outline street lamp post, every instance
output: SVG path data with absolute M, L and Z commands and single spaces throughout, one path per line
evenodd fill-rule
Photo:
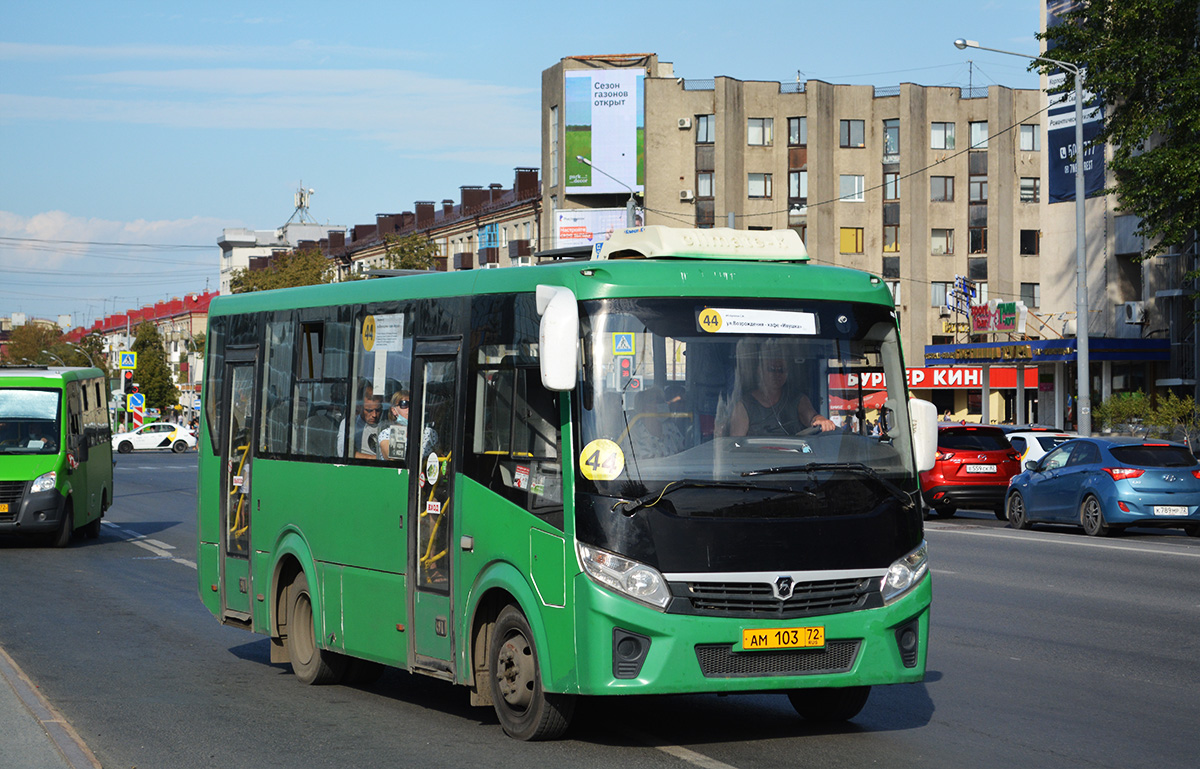
M 576 159 L 619 184 L 629 190 L 630 196 L 626 206 L 626 226 L 631 229 L 634 228 L 636 221 L 636 215 L 635 192 L 630 186 L 597 167 L 587 158 L 581 155 L 577 155 Z
M 41 353 L 47 356 L 53 360 L 58 362 L 62 366 L 66 367 L 69 365 L 58 356 L 52 353 L 47 350 L 43 350 Z
M 1078 390 L 1076 408 L 1078 433 L 1086 437 L 1091 433 L 1089 335 L 1086 263 L 1085 200 L 1085 176 L 1083 158 L 1083 99 L 1081 70 L 1077 65 L 1054 59 L 986 47 L 973 40 L 959 39 L 953 43 L 960 50 L 971 48 L 1016 56 L 1030 60 L 1047 62 L 1058 66 L 1072 73 L 1074 82 L 1075 144 L 1075 177 L 1076 265 L 1077 276 L 1076 295 L 1077 386 Z
M 77 352 L 81 354 L 88 360 L 89 366 L 95 367 L 94 360 L 91 355 L 86 349 L 79 345 L 74 343 L 67 343 L 68 346 Z

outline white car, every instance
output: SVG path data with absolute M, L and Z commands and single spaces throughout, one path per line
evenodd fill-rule
M 112 437 L 112 447 L 119 453 L 128 453 L 136 449 L 170 449 L 176 453 L 181 453 L 197 445 L 197 439 L 186 426 L 170 422 L 154 422 L 129 432 L 115 433 Z
M 1074 433 L 1040 429 L 1010 432 L 1006 436 L 1013 447 L 1021 456 L 1021 466 L 1023 470 L 1026 462 L 1036 461 L 1059 445 L 1078 436 Z

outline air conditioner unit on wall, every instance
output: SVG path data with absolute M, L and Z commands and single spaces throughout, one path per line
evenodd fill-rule
M 694 194 L 692 190 L 680 190 L 679 195 L 679 201 L 690 201 L 694 200 Z
M 1143 301 L 1128 301 L 1124 303 L 1124 318 L 1126 324 L 1135 325 L 1145 323 L 1145 306 Z
M 691 128 L 692 120 L 690 117 L 682 117 L 678 119 L 678 128 L 682 130 Z
M 943 306 L 939 308 L 939 317 L 950 317 L 950 311 L 949 307 Z

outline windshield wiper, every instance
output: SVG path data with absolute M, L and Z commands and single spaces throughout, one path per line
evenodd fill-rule
M 905 492 L 889 480 L 867 465 L 855 462 L 848 462 L 840 463 L 830 462 L 818 463 L 770 467 L 741 473 L 741 477 L 755 477 L 763 475 L 783 474 L 796 472 L 813 473 L 820 471 L 844 471 L 868 477 L 877 482 L 894 497 L 900 501 L 906 509 L 911 508 L 914 503 L 911 495 Z
M 780 491 L 816 496 L 811 492 L 800 489 L 765 489 L 760 485 L 748 482 L 693 479 L 681 479 L 667 484 L 661 491 L 646 494 L 633 500 L 619 501 L 612 508 L 613 513 L 619 511 L 626 515 L 631 515 L 639 509 L 656 503 L 667 494 L 676 490 L 687 488 L 719 488 L 743 490 Z

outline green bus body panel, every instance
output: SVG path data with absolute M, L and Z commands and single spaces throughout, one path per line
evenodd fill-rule
M 542 603 L 547 606 L 561 608 L 565 606 L 566 595 L 565 580 L 565 540 L 560 536 L 535 529 L 531 531 L 529 572 Z
M 207 543 L 201 542 L 198 547 L 197 556 L 197 565 L 199 593 L 202 601 L 207 609 L 214 615 L 219 617 L 221 613 L 221 602 L 219 590 L 219 554 L 218 546 L 214 543 Z M 214 591 L 213 586 L 218 588 Z
M 576 620 L 580 628 L 576 669 L 579 693 L 591 695 L 754 691 L 815 687 L 907 683 L 923 681 L 928 643 L 931 577 L 927 575 L 921 584 L 892 605 L 875 609 L 785 620 L 752 620 L 665 614 L 605 590 L 581 575 L 576 580 Z M 788 676 L 704 677 L 694 648 L 698 644 L 734 644 L 740 641 L 742 628 L 801 626 L 824 625 L 827 640 L 863 639 L 853 669 L 841 673 Z M 618 680 L 613 677 L 613 627 L 642 634 L 651 638 L 650 651 L 637 679 Z M 919 657 L 916 666 L 907 669 L 901 661 L 894 631 L 915 617 L 919 622 Z M 749 656 L 760 652 L 738 652 Z
M 407 646 L 405 633 L 397 628 L 407 626 L 405 595 L 406 580 L 403 574 L 373 571 L 346 566 L 339 567 L 341 572 L 342 614 L 340 618 L 341 650 L 350 655 L 402 667 L 407 666 Z

